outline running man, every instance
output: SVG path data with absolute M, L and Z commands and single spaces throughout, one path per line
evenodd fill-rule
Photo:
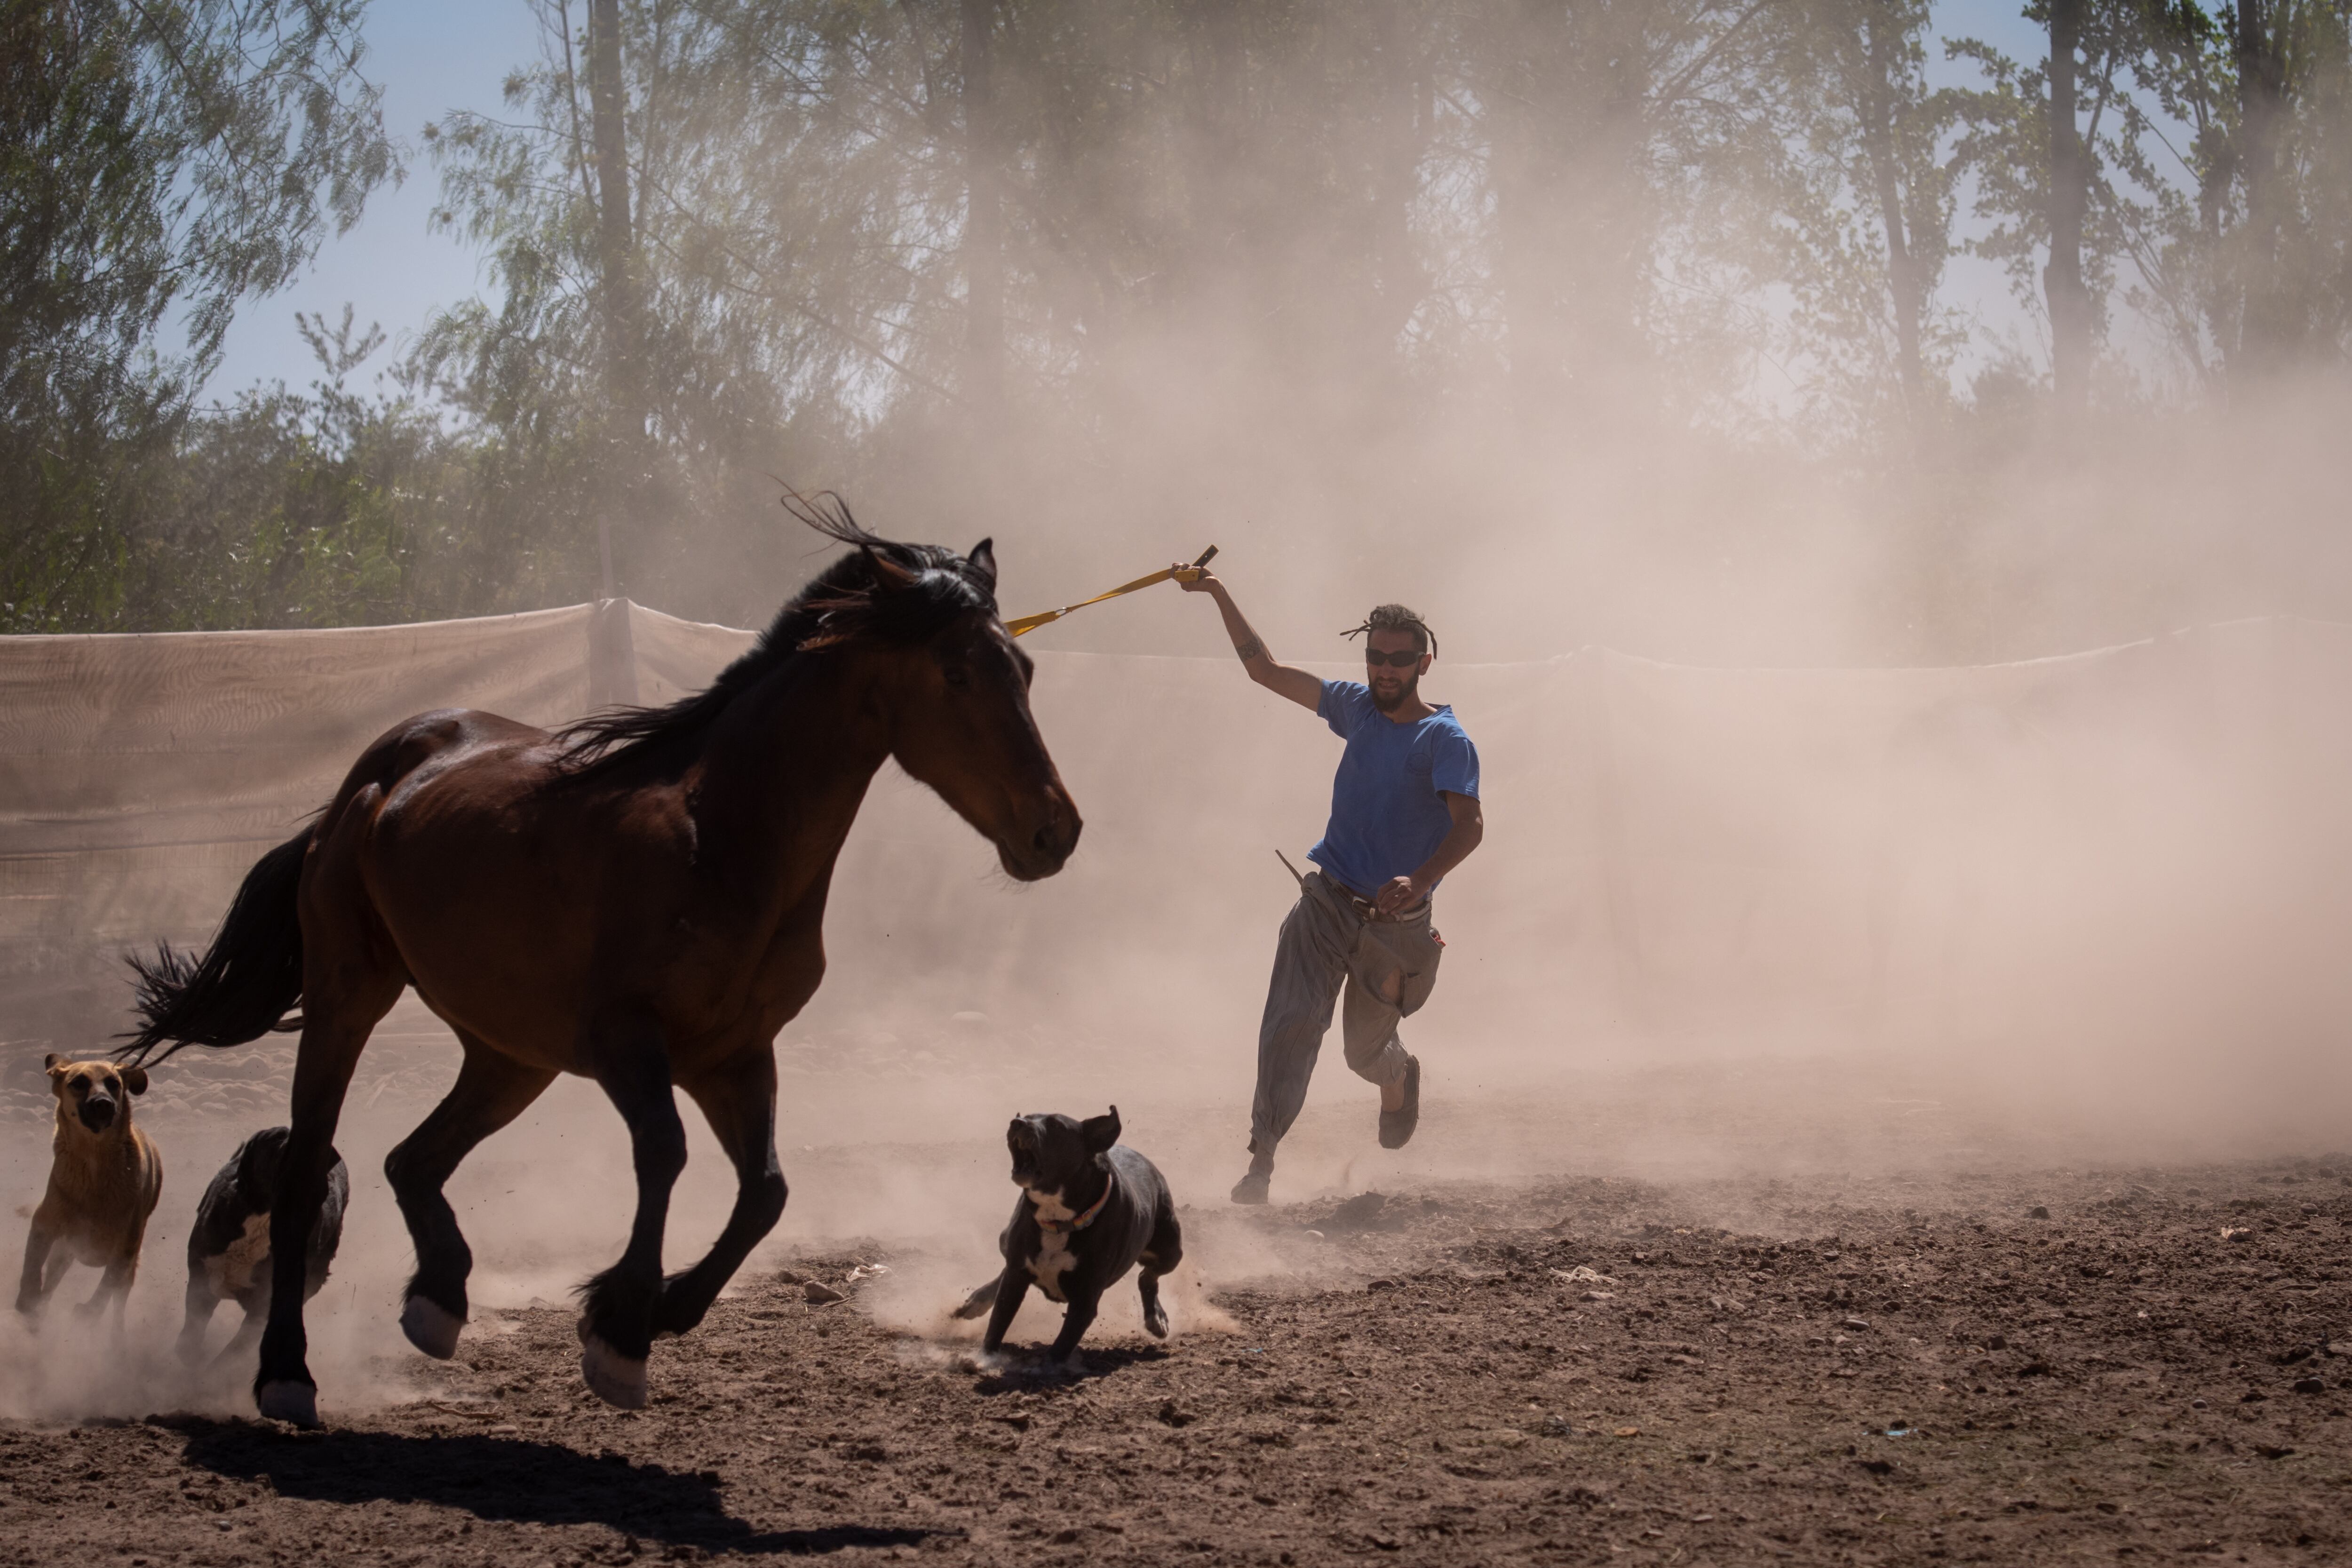
M 1366 636 L 1367 682 L 1332 681 L 1275 661 L 1213 572 L 1181 581 L 1186 592 L 1213 594 L 1234 645 L 1252 680 L 1318 713 L 1345 742 L 1325 836 L 1307 854 L 1316 868 L 1300 879 L 1300 898 L 1283 923 L 1262 1025 L 1247 1173 L 1231 1193 L 1237 1205 L 1267 1202 L 1276 1147 L 1296 1120 L 1339 995 L 1346 1060 L 1352 1070 L 1380 1088 L 1379 1142 L 1385 1148 L 1402 1148 L 1417 1127 L 1422 1065 L 1402 1047 L 1396 1025 L 1428 1000 L 1444 944 L 1432 926 L 1432 894 L 1441 879 L 1477 847 L 1483 837 L 1476 751 L 1449 707 L 1424 702 L 1417 689 L 1436 651 L 1435 639 L 1419 616 L 1400 605 L 1381 605 L 1353 633 Z

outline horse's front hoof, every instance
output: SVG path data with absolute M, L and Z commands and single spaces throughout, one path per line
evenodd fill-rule
M 604 1402 L 620 1409 L 638 1409 L 646 1406 L 648 1397 L 647 1361 L 622 1354 L 593 1331 L 583 1333 L 582 1373 L 590 1390 Z
M 415 1348 L 431 1358 L 446 1361 L 455 1356 L 466 1321 L 423 1295 L 411 1295 L 406 1299 L 401 1319 L 401 1330 Z
M 256 1404 L 262 1418 L 285 1422 L 305 1428 L 317 1428 L 320 1424 L 317 1412 L 315 1387 L 310 1384 L 285 1380 L 274 1380 L 263 1384 L 256 1394 Z

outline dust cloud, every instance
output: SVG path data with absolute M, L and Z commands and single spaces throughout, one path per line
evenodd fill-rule
M 1453 705 L 1482 752 L 1487 839 L 1437 896 L 1446 955 L 1433 1001 L 1402 1032 L 1426 1066 L 1424 1121 L 1407 1150 L 1374 1146 L 1372 1093 L 1329 1051 L 1276 1173 L 1276 1199 L 1562 1173 L 1700 1176 L 2133 1163 L 2343 1148 L 2352 1103 L 2352 605 L 2340 451 L 2352 398 L 2338 379 L 2242 393 L 2228 406 L 2146 404 L 2067 423 L 1958 404 L 1916 462 L 1861 464 L 1652 395 L 1662 367 L 1588 344 L 1572 387 L 1515 382 L 1505 348 L 1433 391 L 1209 292 L 1173 325 L 1128 342 L 1087 399 L 1018 398 L 982 433 L 947 413 L 872 470 L 791 475 L 803 489 L 837 483 L 871 528 L 961 548 L 994 534 L 1007 614 L 1068 603 L 1204 547 L 1278 658 L 1349 678 L 1347 627 L 1383 599 L 1420 608 L 1443 645 L 1423 695 Z M 1192 1231 L 1174 1303 L 1179 1333 L 1219 1326 L 1203 1286 L 1314 1268 L 1229 1217 L 1223 1197 L 1244 1164 L 1257 1016 L 1294 862 L 1320 833 L 1339 744 L 1316 719 L 1247 684 L 1206 601 L 1163 587 L 1034 633 L 1038 721 L 1088 826 L 1074 862 L 1045 884 L 1009 886 L 986 846 L 895 769 L 878 779 L 836 874 L 825 986 L 779 1041 L 787 1215 L 749 1271 L 815 1249 L 893 1257 L 871 1310 L 953 1347 L 943 1310 L 988 1273 L 1011 1199 L 1002 1129 L 1013 1113 L 1121 1109 L 1130 1142 L 1166 1169 Z M 185 1374 L 168 1361 L 194 1196 L 240 1138 L 283 1117 L 288 1041 L 170 1061 L 141 1111 L 168 1173 L 122 1342 L 73 1321 L 74 1274 L 38 1333 L 0 1323 L 0 1415 L 38 1419 L 244 1405 L 241 1376 Z M 476 1255 L 477 1329 L 566 1292 L 617 1252 L 633 1197 L 622 1128 L 593 1086 L 567 1079 L 464 1165 L 450 1192 Z M 338 1140 L 355 1178 L 342 1258 L 310 1316 L 313 1367 L 340 1407 L 403 1397 L 395 1304 L 409 1253 L 380 1164 L 454 1077 L 457 1049 L 411 997 L 371 1047 Z M 30 1204 L 46 1171 L 47 1108 L 27 1071 L 46 1048 L 89 1050 L 124 1021 L 104 1006 L 11 1033 L 0 1187 Z M 715 1236 L 732 1194 L 725 1163 L 694 1121 L 667 1251 L 677 1268 Z M 779 602 L 817 563 L 780 524 L 766 598 Z M 1051 1309 L 1033 1300 L 1015 1336 L 1048 1332 Z M 1109 1331 L 1134 1327 L 1125 1290 L 1106 1304 Z

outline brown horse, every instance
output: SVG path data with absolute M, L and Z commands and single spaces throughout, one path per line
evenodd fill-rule
M 1005 872 L 1023 881 L 1052 876 L 1072 853 L 1082 826 L 1034 725 L 1026 693 L 1032 668 L 998 619 L 990 542 L 968 554 L 886 541 L 861 530 L 837 499 L 814 503 L 786 501 L 801 521 L 855 548 L 784 607 L 760 642 L 703 692 L 664 709 L 620 710 L 554 734 L 478 710 L 436 710 L 400 724 L 366 749 L 317 822 L 256 864 L 200 963 L 166 951 L 140 968 L 142 1019 L 126 1057 L 250 1041 L 302 1005 L 284 1186 L 270 1220 L 274 1289 L 254 1388 L 263 1415 L 315 1425 L 317 1388 L 305 1363 L 304 1257 L 346 1088 L 373 1028 L 411 984 L 463 1045 L 463 1064 L 450 1094 L 384 1163 L 418 1258 L 401 1321 L 412 1343 L 436 1358 L 453 1355 L 466 1318 L 471 1257 L 442 1188 L 468 1151 L 516 1117 L 562 1072 L 593 1078 L 619 1110 L 630 1133 L 639 1199 L 625 1251 L 583 1288 L 583 1374 L 597 1395 L 625 1408 L 643 1405 L 653 1338 L 691 1330 L 783 1208 L 788 1192 L 774 1152 L 774 1037 L 817 990 L 824 964 L 821 926 L 835 862 L 874 773 L 893 757 L 994 844 Z M 665 1280 L 659 1264 L 669 1194 L 687 1156 L 673 1085 L 698 1104 L 739 1174 L 739 1195 L 720 1237 L 699 1263 Z

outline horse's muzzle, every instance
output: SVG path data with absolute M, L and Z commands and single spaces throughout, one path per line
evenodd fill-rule
M 1046 796 L 1044 819 L 1032 829 L 1025 843 L 1016 847 L 1012 835 L 999 844 L 1000 860 L 1008 874 L 1022 881 L 1038 880 L 1059 872 L 1076 848 L 1084 824 L 1067 796 L 1056 788 Z

